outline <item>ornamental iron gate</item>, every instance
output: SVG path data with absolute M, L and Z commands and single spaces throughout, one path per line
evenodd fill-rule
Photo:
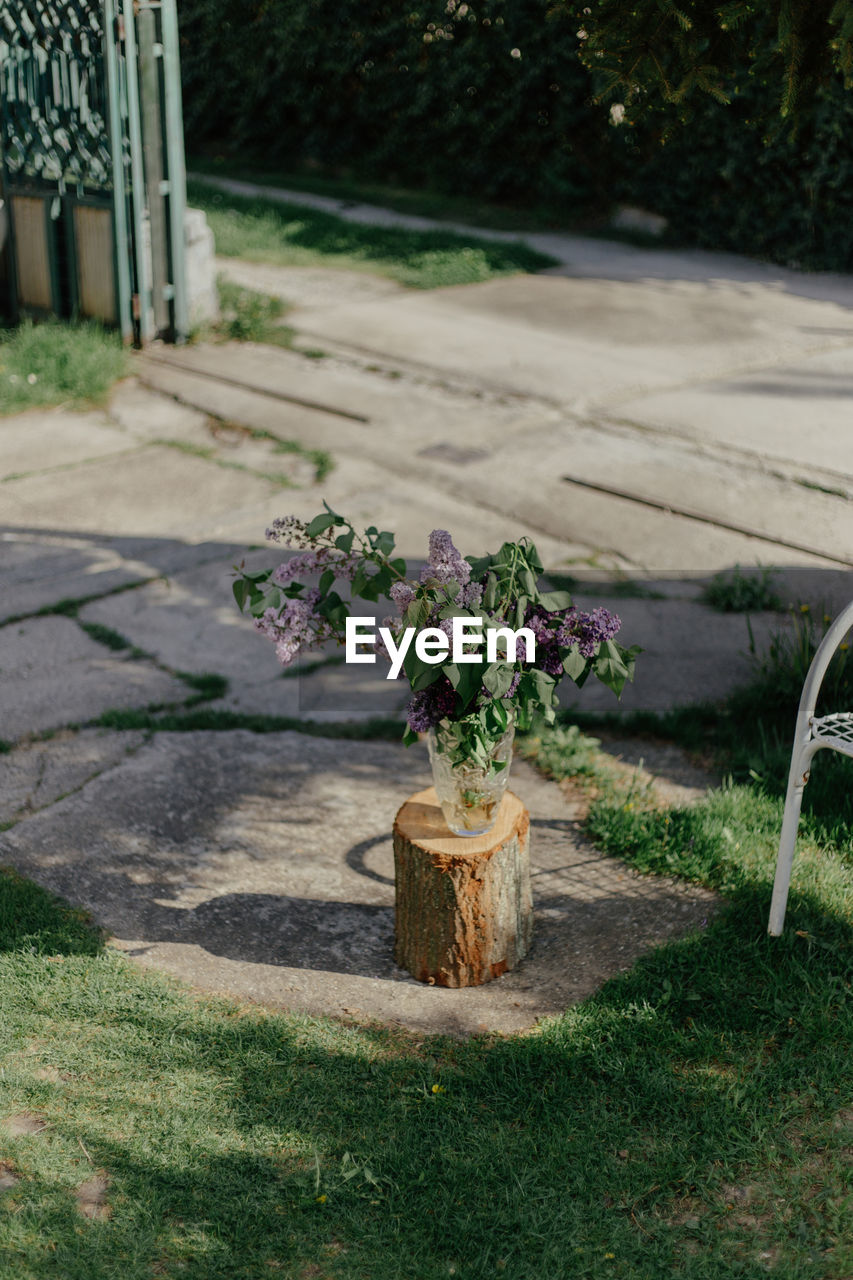
M 180 341 L 188 332 L 188 314 L 184 247 L 185 171 L 175 0 L 0 0 L 0 142 L 4 220 L 0 220 L 0 246 L 6 233 L 5 265 L 7 309 L 14 320 L 20 314 L 94 317 L 119 328 L 126 341 L 144 342 L 158 335 Z

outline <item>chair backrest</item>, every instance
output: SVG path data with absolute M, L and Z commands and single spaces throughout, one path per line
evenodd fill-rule
M 795 737 L 800 741 L 809 734 L 809 722 L 814 714 L 819 691 L 833 656 L 847 634 L 853 627 L 853 602 L 850 602 L 834 620 L 820 644 L 812 661 L 803 686 L 799 706 Z

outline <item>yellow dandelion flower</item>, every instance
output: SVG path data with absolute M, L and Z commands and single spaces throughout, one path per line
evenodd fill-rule
M 432 1093 L 435 1094 L 443 1093 L 446 1091 L 444 1087 L 437 1083 L 432 1085 Z
M 615 1254 L 611 1252 L 607 1252 L 606 1254 L 605 1252 L 604 1258 L 608 1260 L 612 1260 L 615 1258 Z
M 810 612 L 810 606 L 807 604 L 801 604 L 800 611 L 802 614 L 806 614 Z
M 326 1203 L 327 1199 L 326 1193 L 316 1197 L 316 1202 L 322 1204 Z

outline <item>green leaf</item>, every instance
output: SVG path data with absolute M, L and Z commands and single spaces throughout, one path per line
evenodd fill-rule
M 495 721 L 499 730 L 502 731 L 506 729 L 509 719 L 509 710 L 507 704 L 500 700 L 492 700 L 487 709 L 491 718 Z
M 273 569 L 262 570 L 242 573 L 243 578 L 251 582 L 256 583 L 267 581 L 272 576 Z
M 490 567 L 492 560 L 491 556 L 486 556 L 478 558 L 469 556 L 465 558 L 471 567 L 471 578 L 475 581 L 480 581 Z
M 425 662 L 417 656 L 414 644 L 412 644 L 406 654 L 403 661 L 403 669 L 414 693 L 432 685 L 439 677 L 445 669 L 441 664 L 430 664 Z
M 640 649 L 636 648 L 629 650 L 624 649 L 611 640 L 605 640 L 602 645 L 593 665 L 594 674 L 618 696 L 620 696 L 625 683 L 633 678 L 635 658 Z
M 377 593 L 377 598 L 380 596 L 387 596 L 393 581 L 391 572 L 387 565 L 383 564 L 373 578 Z
M 482 686 L 482 663 L 464 664 L 457 666 L 458 678 L 455 688 L 461 700 L 463 709 L 467 707 Z
M 549 612 L 556 612 L 568 610 L 572 605 L 573 601 L 571 594 L 565 591 L 555 591 L 551 592 L 542 592 L 539 598 L 539 603 Z
M 430 610 L 430 606 L 429 601 L 422 597 L 412 601 L 406 609 L 404 615 L 404 622 L 406 626 L 412 626 L 418 631 L 424 626 L 428 618 Z
M 513 667 L 504 663 L 496 663 L 486 668 L 482 675 L 482 684 L 496 699 L 500 699 L 510 689 L 515 673 Z
M 531 568 L 538 576 L 543 572 L 543 565 L 537 549 L 535 545 L 532 541 L 527 541 L 525 552 L 526 559 Z
M 351 552 L 355 535 L 354 529 L 350 529 L 349 531 L 338 536 L 335 540 L 335 547 L 347 554 Z
M 413 730 L 407 725 L 402 737 L 403 744 L 408 747 L 419 741 L 417 732 Z
M 319 589 L 322 595 L 325 595 L 326 593 L 333 584 L 335 580 L 335 575 L 333 569 L 326 569 L 321 576 L 319 582 Z
M 586 675 L 588 671 L 588 660 L 581 655 L 576 647 L 572 647 L 565 655 L 562 663 L 564 671 L 572 680 L 576 682 Z
M 435 683 L 443 672 L 443 668 L 440 664 L 439 665 L 426 666 L 410 683 L 413 692 L 418 692 L 430 686 Z
M 375 550 L 384 556 L 388 557 L 393 552 L 395 544 L 394 534 L 389 531 L 381 531 L 375 541 L 374 546 Z
M 237 604 L 242 613 L 250 591 L 250 584 L 243 579 L 238 579 L 234 581 L 232 589 Z
M 321 514 L 315 517 L 307 526 L 306 532 L 309 537 L 314 538 L 318 536 L 336 524 L 339 518 L 333 513 L 325 515 Z

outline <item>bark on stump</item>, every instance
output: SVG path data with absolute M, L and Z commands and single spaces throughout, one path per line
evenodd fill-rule
M 527 952 L 531 940 L 533 919 L 529 867 L 529 813 L 512 792 L 506 792 L 494 827 L 482 837 L 459 837 L 449 833 L 433 787 L 411 796 L 398 812 L 394 825 L 396 909 L 395 962 L 423 982 L 453 988 L 483 984 L 514 968 Z

